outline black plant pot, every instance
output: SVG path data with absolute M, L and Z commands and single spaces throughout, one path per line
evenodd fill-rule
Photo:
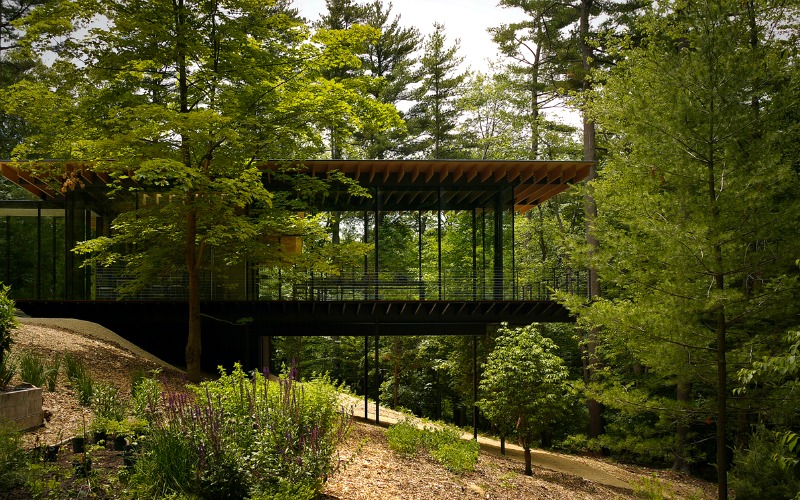
M 123 454 L 123 465 L 128 468 L 134 467 L 137 458 L 135 452 L 131 450 L 126 450 Z
M 104 431 L 95 431 L 93 437 L 93 442 L 96 444 L 101 444 L 105 445 L 107 438 L 107 433 Z
M 73 453 L 81 453 L 85 452 L 85 437 L 72 437 L 72 447 Z
M 45 451 L 44 457 L 45 461 L 49 462 L 53 462 L 57 461 L 57 457 L 60 447 L 59 445 L 53 445 L 47 447 Z
M 113 441 L 113 447 L 114 451 L 122 451 L 125 449 L 126 443 L 126 437 L 123 435 L 116 435 Z

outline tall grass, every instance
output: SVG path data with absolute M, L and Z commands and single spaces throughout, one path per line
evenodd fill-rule
M 18 360 L 20 375 L 23 381 L 32 384 L 37 387 L 44 387 L 46 382 L 46 371 L 44 359 L 37 354 L 31 351 L 23 351 Z
M 79 403 L 84 406 L 91 406 L 94 395 L 94 381 L 89 370 L 86 367 L 81 360 L 68 353 L 64 355 L 63 360 L 65 371 L 69 380 L 76 392 Z

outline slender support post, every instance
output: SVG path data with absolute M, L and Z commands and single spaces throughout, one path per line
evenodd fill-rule
M 375 225 L 374 229 L 375 241 L 375 260 L 374 264 L 375 278 L 375 290 L 374 299 L 379 301 L 379 275 L 380 269 L 379 248 L 379 217 L 381 197 L 380 194 L 380 188 L 376 186 L 375 191 Z
M 379 415 L 379 408 L 380 386 L 381 382 L 380 377 L 379 350 L 379 326 L 377 322 L 375 324 L 375 371 L 376 371 L 374 384 L 375 386 L 375 402 L 376 424 L 380 424 Z
M 41 256 L 42 250 L 42 219 L 41 202 L 37 202 L 37 227 L 36 231 L 37 237 L 36 249 L 35 292 L 36 299 L 41 299 L 41 289 L 42 282 L 41 278 L 42 272 L 42 266 L 41 268 L 42 260 Z
M 423 283 L 423 271 L 422 267 L 423 257 L 423 231 L 422 212 L 420 209 L 418 212 L 418 270 L 419 292 L 419 300 L 425 300 L 425 286 Z
M 513 299 L 519 299 L 518 295 L 517 284 L 516 259 L 515 258 L 515 211 L 513 191 L 512 187 L 511 212 L 511 260 L 512 270 L 511 268 L 512 276 L 512 283 Z
M 57 295 L 57 254 L 58 250 L 57 241 L 57 230 L 56 225 L 57 217 L 51 217 L 51 226 L 52 236 L 51 245 L 52 265 L 51 269 L 52 275 L 51 274 L 52 292 L 50 298 L 54 299 L 58 298 Z
M 75 240 L 75 223 L 74 216 L 75 206 L 74 199 L 71 193 L 64 193 L 66 198 L 64 207 L 65 213 L 65 244 L 64 248 L 65 256 L 65 298 L 69 300 L 74 298 L 74 290 L 75 262 L 74 255 L 71 250 Z
M 364 418 L 368 420 L 368 404 L 369 390 L 368 377 L 369 365 L 368 361 L 369 353 L 369 338 L 367 334 L 364 337 L 364 400 Z
M 503 251 L 503 190 L 499 188 L 496 195 L 494 220 L 495 224 L 494 239 L 494 267 L 493 300 L 503 300 L 504 296 L 503 284 L 504 286 Z
M 472 208 L 472 218 L 471 225 L 472 231 L 471 235 L 472 243 L 472 299 L 477 301 L 477 233 L 476 224 L 477 218 L 476 209 Z
M 485 216 L 486 210 L 484 206 L 481 212 L 481 225 L 482 265 L 482 299 L 486 299 L 486 223 Z
M 5 263 L 5 283 L 9 284 L 11 281 L 11 238 L 11 217 L 6 215 L 5 220 L 5 238 L 6 242 Z
M 475 440 L 477 440 L 478 434 L 478 407 L 477 403 L 478 397 L 478 379 L 477 346 L 477 334 L 473 338 L 473 432 L 473 436 Z
M 438 256 L 437 260 L 438 270 L 438 299 L 443 300 L 443 279 L 442 256 L 442 190 L 440 185 L 437 190 L 437 250 Z

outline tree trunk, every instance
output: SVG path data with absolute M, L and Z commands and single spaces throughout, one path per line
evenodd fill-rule
M 689 429 L 689 425 L 683 415 L 679 415 L 676 432 L 676 451 L 673 466 L 673 470 L 686 473 L 689 473 L 689 465 L 686 458 Z M 677 387 L 677 394 L 676 398 L 678 405 L 679 411 L 683 411 L 690 401 L 691 389 L 691 384 L 683 381 L 679 381 Z
M 506 441 L 505 435 L 501 435 L 500 438 L 500 452 L 502 456 L 505 456 L 506 454 L 505 440 Z
M 525 476 L 532 476 L 532 464 L 531 451 L 529 446 L 524 447 L 525 467 Z
M 591 70 L 592 50 L 588 42 L 589 34 L 589 20 L 594 0 L 582 0 L 580 18 L 581 56 L 584 73 L 583 92 L 590 90 L 591 86 L 588 76 Z M 596 125 L 583 111 L 583 155 L 585 161 L 596 162 Z M 587 193 L 584 200 L 586 237 L 592 254 L 600 245 L 593 233 L 594 222 L 597 216 L 597 206 L 593 197 Z M 594 399 L 587 400 L 589 415 L 589 438 L 598 438 L 604 431 L 603 413 L 604 409 L 603 405 Z M 585 378 L 587 382 L 591 380 L 593 372 L 599 367 L 599 360 L 596 355 L 598 330 L 592 329 L 587 332 L 586 345 L 587 367 Z M 589 272 L 588 294 L 590 299 L 600 296 L 599 277 L 596 268 L 590 267 Z M 590 173 L 586 180 L 587 184 L 596 178 L 596 165 L 590 166 Z

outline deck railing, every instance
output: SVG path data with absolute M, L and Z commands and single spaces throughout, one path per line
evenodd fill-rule
M 291 269 L 263 268 L 246 273 L 243 269 L 231 269 L 215 273 L 206 270 L 201 277 L 201 299 L 206 300 L 291 300 L 314 301 L 425 300 L 474 301 L 485 300 L 552 300 L 554 291 L 563 291 L 587 296 L 587 272 L 567 269 L 556 270 L 541 276 L 498 274 L 489 271 L 476 274 L 445 270 L 439 275 L 438 271 L 418 273 L 420 271 L 366 273 L 362 271 L 349 271 L 337 273 L 322 273 Z M 183 272 L 160 277 L 129 298 L 139 300 L 184 300 L 188 298 L 188 279 Z M 121 298 L 119 288 L 131 280 L 124 276 L 121 267 L 98 267 L 94 274 L 96 299 L 111 300 Z

